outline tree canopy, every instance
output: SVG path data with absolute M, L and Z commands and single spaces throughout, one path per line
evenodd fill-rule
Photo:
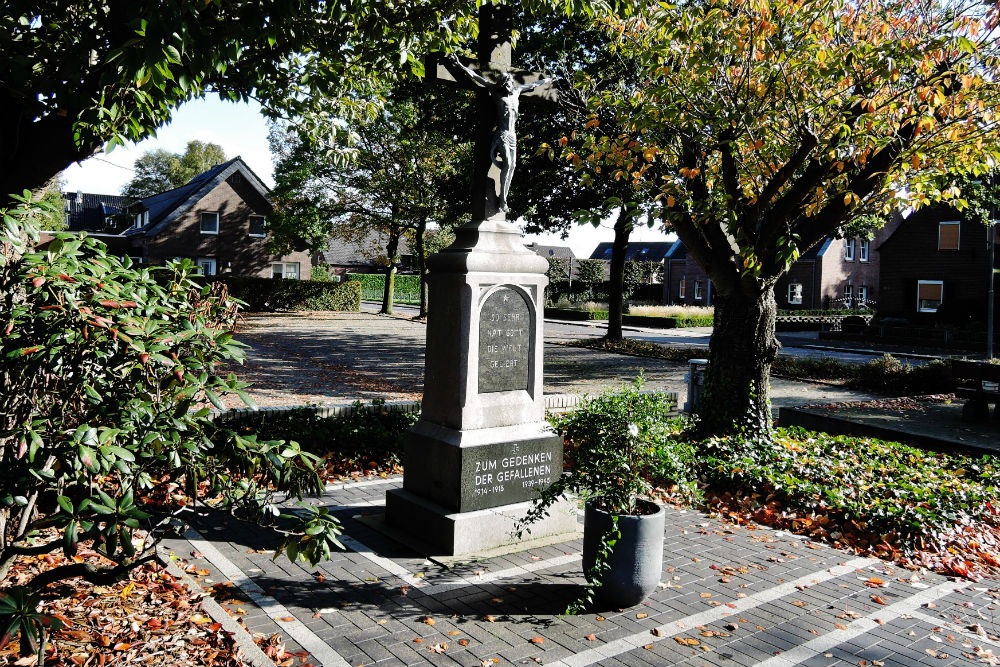
M 0 192 L 5 194 L 37 189 L 68 165 L 113 145 L 144 139 L 169 120 L 174 109 L 185 101 L 214 92 L 233 100 L 259 99 L 268 115 L 300 118 L 299 128 L 305 135 L 328 135 L 342 130 L 339 120 L 376 110 L 382 102 L 376 82 L 422 71 L 422 56 L 432 50 L 451 50 L 461 38 L 474 33 L 476 3 L 465 0 L 414 0 L 403 4 L 387 0 L 266 0 L 250 3 L 227 0 L 185 0 L 166 4 L 152 0 L 71 5 L 57 0 L 34 2 L 11 0 L 0 11 L 0 47 L 8 64 L 0 89 Z M 549 4 L 570 12 L 591 11 L 592 1 L 532 0 L 521 5 L 528 11 Z
M 220 145 L 194 140 L 187 143 L 184 154 L 178 154 L 162 149 L 147 151 L 136 160 L 134 167 L 136 174 L 122 189 L 122 195 L 138 200 L 185 184 L 195 176 L 226 160 L 225 152 Z
M 886 0 L 798 2 L 791 0 L 743 0 L 655 5 L 639 16 L 608 18 L 601 23 L 615 39 L 615 49 L 636 66 L 633 75 L 619 87 L 591 96 L 592 115 L 566 156 L 587 176 L 601 169 L 654 193 L 662 205 L 660 213 L 711 277 L 718 300 L 707 387 L 714 396 L 701 413 L 709 430 L 726 430 L 738 421 L 767 433 L 771 425 L 767 406 L 769 366 L 776 353 L 773 285 L 800 253 L 858 221 L 874 222 L 892 210 L 960 196 L 947 182 L 950 173 L 979 170 L 997 156 L 996 11 L 978 2 L 939 3 L 916 0 Z M 616 119 L 615 132 L 600 131 L 609 109 Z

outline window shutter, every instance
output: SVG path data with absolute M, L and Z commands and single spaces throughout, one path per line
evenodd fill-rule
M 939 250 L 959 250 L 960 224 L 956 222 L 943 222 L 939 224 Z
M 920 283 L 918 286 L 918 301 L 934 301 L 941 302 L 942 300 L 943 286 L 941 283 Z

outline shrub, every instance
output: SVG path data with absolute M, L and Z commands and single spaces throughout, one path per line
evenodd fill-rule
M 312 267 L 310 280 L 317 282 L 333 282 L 334 278 L 328 265 L 323 264 Z
M 262 415 L 259 421 L 250 416 L 251 427 L 261 438 L 297 441 L 304 450 L 325 458 L 339 472 L 360 471 L 369 472 L 392 471 L 400 464 L 405 432 L 416 422 L 418 415 L 401 411 L 385 409 L 383 399 L 372 402 L 372 409 L 367 409 L 359 402 L 354 404 L 355 410 L 348 414 L 326 417 L 317 416 L 315 409 L 304 408 L 277 415 Z
M 895 395 L 942 393 L 953 391 L 955 387 L 955 381 L 952 375 L 950 365 L 947 361 L 936 360 L 920 365 L 910 365 L 888 354 L 857 367 L 857 373 L 850 383 L 854 387 L 870 391 Z
M 292 443 L 262 441 L 213 425 L 204 400 L 222 407 L 221 395 L 232 392 L 245 397 L 243 383 L 216 375 L 217 365 L 242 359 L 242 346 L 231 338 L 236 305 L 219 282 L 201 286 L 190 278 L 195 266 L 186 260 L 157 271 L 166 275 L 159 283 L 149 270 L 108 255 L 104 246 L 87 237 L 60 235 L 41 252 L 24 252 L 24 235 L 37 239 L 38 212 L 26 192 L 20 207 L 5 212 L 0 244 L 16 251 L 0 261 L 0 292 L 4 301 L 0 341 L 0 392 L 4 401 L 0 418 L 0 511 L 5 529 L 0 532 L 0 580 L 20 555 L 42 556 L 57 549 L 72 557 L 85 542 L 112 564 L 69 563 L 41 572 L 23 586 L 6 588 L 0 613 L 0 635 L 20 629 L 23 648 L 44 637 L 47 620 L 37 615 L 38 592 L 50 583 L 78 576 L 93 584 L 124 579 L 132 569 L 150 560 L 170 516 L 153 500 L 166 489 L 187 487 L 194 497 L 203 481 L 219 504 L 249 515 L 278 514 L 270 499 L 270 488 L 300 496 L 321 490 L 314 458 Z M 337 544 L 338 523 L 318 510 L 308 511 L 289 528 L 294 546 L 290 555 L 315 562 Z
M 245 303 L 245 309 L 251 312 L 271 312 L 287 310 L 307 310 L 360 311 L 361 291 L 359 283 L 307 281 L 234 276 L 214 276 L 211 281 L 226 284 L 232 295 Z
M 635 513 L 635 499 L 651 491 L 651 480 L 656 479 L 675 484 L 692 493 L 695 488 L 694 450 L 691 444 L 677 438 L 683 418 L 669 416 L 674 405 L 664 393 L 641 393 L 641 377 L 618 392 L 608 391 L 596 397 L 588 397 L 574 411 L 549 418 L 553 427 L 564 436 L 567 456 L 573 469 L 544 492 L 536 507 L 549 505 L 563 493 L 570 491 L 601 500 L 604 510 L 618 514 Z

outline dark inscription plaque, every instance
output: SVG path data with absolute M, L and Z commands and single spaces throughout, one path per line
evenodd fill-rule
M 531 334 L 531 308 L 523 295 L 514 289 L 501 288 L 487 298 L 481 309 L 479 331 L 479 364 L 478 389 L 480 393 L 485 393 L 528 389 Z
M 527 501 L 536 497 L 540 489 L 548 487 L 562 473 L 562 451 L 563 443 L 560 436 L 552 436 L 518 442 L 479 446 L 463 449 L 460 511 L 465 512 Z

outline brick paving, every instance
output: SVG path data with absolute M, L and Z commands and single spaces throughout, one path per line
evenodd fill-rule
M 1000 583 L 989 580 L 977 583 L 909 571 L 765 527 L 728 525 L 696 511 L 667 509 L 663 574 L 660 586 L 645 603 L 627 610 L 605 609 L 572 617 L 559 614 L 578 595 L 582 581 L 578 540 L 448 568 L 398 545 L 356 518 L 380 511 L 385 491 L 401 484 L 401 478 L 334 485 L 316 502 L 331 507 L 344 523 L 347 549 L 314 569 L 273 557 L 274 532 L 217 515 L 188 518 L 195 530 L 167 544 L 176 554 L 209 571 L 211 582 L 233 581 L 250 594 L 239 604 L 252 632 L 284 634 L 289 651 L 308 650 L 304 659 L 316 665 L 396 667 L 419 665 L 478 667 L 543 664 L 558 667 L 643 667 L 666 665 L 725 667 L 832 667 L 866 665 L 900 667 L 1000 664 L 991 655 L 1000 653 Z M 870 588 L 874 576 L 886 583 L 885 587 Z M 445 643 L 449 646 L 442 654 L 430 650 Z

